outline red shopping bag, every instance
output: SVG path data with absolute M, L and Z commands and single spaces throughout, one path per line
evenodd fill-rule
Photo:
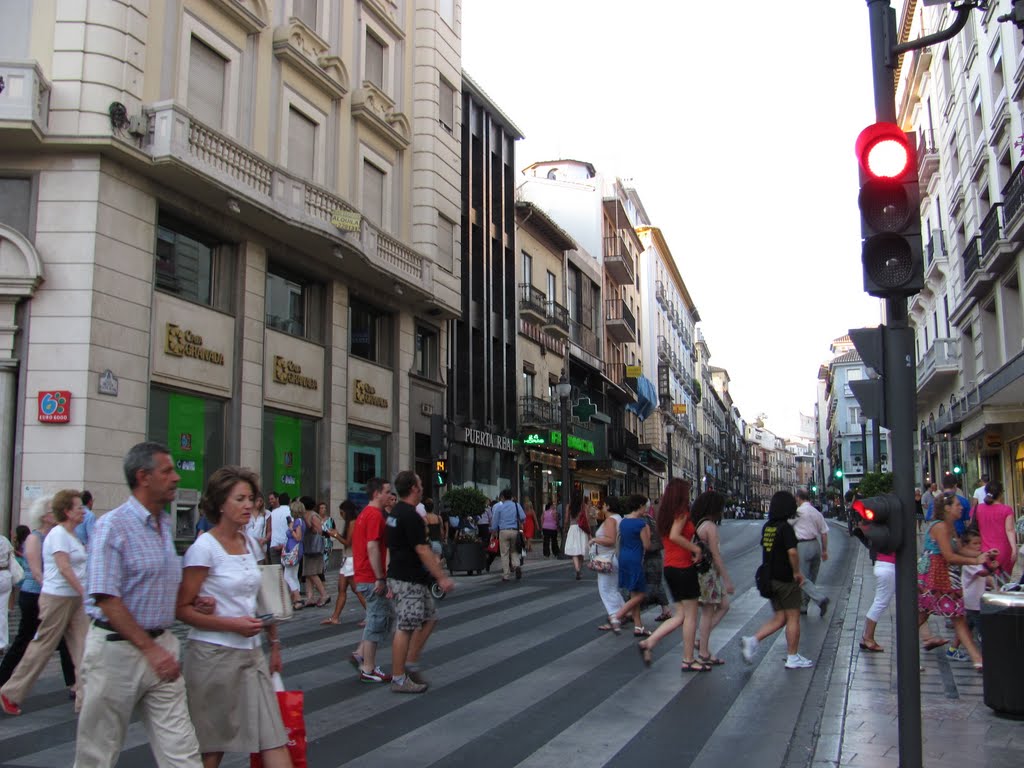
M 488 543 L 487 552 L 491 554 L 498 554 L 500 550 L 500 545 L 498 536 L 496 534 L 492 534 L 490 538 Z
M 285 691 L 279 673 L 274 673 L 273 679 L 284 726 L 288 736 L 287 746 L 290 754 L 293 768 L 307 768 L 306 745 L 306 735 L 303 710 L 304 704 L 304 693 L 300 691 Z M 250 757 L 250 768 L 262 768 L 262 759 L 260 753 L 252 753 Z

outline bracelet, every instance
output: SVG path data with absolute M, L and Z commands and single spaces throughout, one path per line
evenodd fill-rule
M 281 643 L 282 642 L 278 639 L 271 639 L 270 641 L 269 639 L 269 644 L 273 646 L 274 645 L 280 645 Z

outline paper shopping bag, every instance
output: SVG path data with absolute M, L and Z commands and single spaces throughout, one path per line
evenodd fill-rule
M 286 691 L 279 674 L 275 672 L 272 676 L 284 726 L 288 736 L 287 745 L 291 759 L 293 768 L 308 768 L 306 753 L 306 735 L 303 710 L 304 704 L 304 693 L 300 691 Z M 252 753 L 250 757 L 250 768 L 262 768 L 262 761 L 260 753 Z

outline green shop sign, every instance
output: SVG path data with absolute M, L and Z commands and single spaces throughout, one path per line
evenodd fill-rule
M 561 431 L 552 431 L 549 433 L 531 433 L 526 435 L 522 441 L 524 445 L 533 446 L 560 447 L 562 442 L 562 435 Z M 568 437 L 568 448 L 581 453 L 585 453 L 593 455 L 595 453 L 593 442 L 570 434 Z

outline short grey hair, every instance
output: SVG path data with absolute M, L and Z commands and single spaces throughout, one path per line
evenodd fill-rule
M 34 530 L 39 529 L 43 523 L 43 518 L 48 513 L 52 512 L 52 505 L 53 495 L 49 494 L 36 498 L 33 502 L 29 512 L 28 519 L 30 528 Z
M 136 444 L 128 452 L 125 457 L 123 466 L 127 484 L 133 491 L 138 484 L 137 474 L 140 470 L 150 472 L 155 469 L 155 455 L 171 455 L 169 450 L 165 445 L 151 441 Z
M 799 487 L 795 492 L 795 496 L 798 500 L 805 501 L 810 501 L 810 495 L 807 489 L 803 487 Z

